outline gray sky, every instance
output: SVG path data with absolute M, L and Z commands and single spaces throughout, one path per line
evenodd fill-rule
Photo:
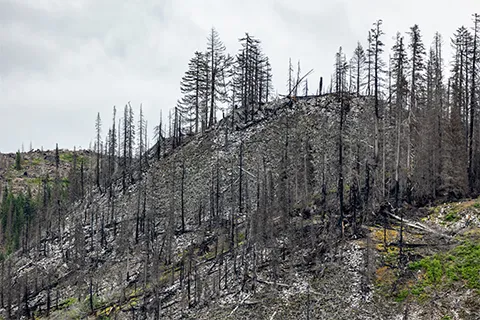
M 289 56 L 295 62 L 301 60 L 302 70 L 315 69 L 310 79 L 310 87 L 322 76 L 329 82 L 336 50 L 342 45 L 348 60 L 358 40 L 365 45 L 367 34 L 375 19 L 383 19 L 385 48 L 390 50 L 396 31 L 405 32 L 415 23 L 419 24 L 426 47 L 430 46 L 435 30 L 443 34 L 446 63 L 450 60 L 450 37 L 460 25 L 472 26 L 471 14 L 480 10 L 479 0 L 354 0 L 277 0 L 202 0 L 0 0 L 0 152 L 12 152 L 20 149 L 23 142 L 27 150 L 31 140 L 34 148 L 52 149 L 58 141 L 60 148 L 87 147 L 94 136 L 94 122 L 97 112 L 101 113 L 105 131 L 111 122 L 113 104 L 120 110 L 130 100 L 138 116 L 138 107 L 142 102 L 149 125 L 149 136 L 153 137 L 152 128 L 158 121 L 160 110 L 166 115 L 180 96 L 179 83 L 195 50 L 205 50 L 207 33 L 212 26 L 216 28 L 229 53 L 236 53 L 239 47 L 238 40 L 246 31 L 261 40 L 263 49 L 272 62 L 275 89 L 282 94 L 285 90 Z

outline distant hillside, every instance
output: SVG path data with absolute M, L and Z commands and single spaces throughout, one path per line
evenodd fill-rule
M 13 251 L 21 248 L 25 249 L 25 244 L 34 226 L 38 226 L 43 217 L 38 213 L 52 210 L 57 212 L 65 210 L 66 204 L 83 196 L 86 188 L 90 185 L 90 166 L 92 153 L 88 151 L 70 151 L 66 150 L 50 151 L 33 150 L 29 152 L 20 153 L 0 154 L 0 256 L 8 255 Z
M 48 176 L 52 180 L 56 173 L 55 150 L 50 150 L 42 151 L 38 149 L 20 153 L 21 161 L 21 169 L 15 169 L 16 153 L 10 153 L 4 154 L 0 153 L 0 184 L 3 190 L 6 185 L 15 193 L 26 192 L 29 187 L 34 195 L 37 193 L 41 185 L 41 181 Z M 74 152 L 69 150 L 59 149 L 59 162 L 58 175 L 67 183 L 69 173 L 73 165 Z M 90 159 L 93 155 L 91 151 L 87 150 L 75 151 L 79 168 L 81 162 L 84 162 L 84 167 L 86 171 L 90 169 Z

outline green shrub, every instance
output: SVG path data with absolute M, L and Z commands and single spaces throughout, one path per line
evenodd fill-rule
M 406 290 L 401 290 L 395 298 L 395 301 L 401 303 L 399 302 L 403 302 L 408 296 L 410 292 L 408 291 L 410 290 L 404 289 Z

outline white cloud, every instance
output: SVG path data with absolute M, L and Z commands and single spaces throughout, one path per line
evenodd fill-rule
M 435 31 L 440 31 L 444 37 L 445 58 L 449 60 L 449 38 L 460 24 L 471 25 L 471 18 L 476 0 L 457 0 L 453 6 L 450 0 L 430 1 L 392 1 L 370 0 L 366 1 L 332 0 L 301 1 L 247 0 L 242 1 L 194 0 L 173 1 L 95 0 L 0 0 L 0 109 L 0 151 L 13 151 L 32 140 L 35 147 L 53 148 L 57 141 L 61 147 L 87 146 L 94 134 L 94 121 L 97 111 L 101 113 L 105 126 L 109 125 L 113 105 L 120 109 L 129 101 L 137 108 L 142 102 L 151 130 L 156 123 L 161 109 L 165 116 L 180 96 L 179 82 L 195 50 L 204 50 L 209 29 L 215 25 L 230 54 L 235 54 L 239 48 L 238 39 L 248 32 L 261 40 L 264 51 L 271 59 L 276 89 L 282 94 L 285 90 L 289 56 L 295 62 L 301 60 L 302 70 L 315 69 L 311 86 L 322 76 L 329 82 L 335 53 L 341 45 L 349 57 L 358 40 L 365 44 L 367 33 L 376 19 L 383 18 L 384 24 L 386 49 L 390 50 L 396 31 L 406 32 L 415 22 L 420 25 L 426 47 L 430 45 Z

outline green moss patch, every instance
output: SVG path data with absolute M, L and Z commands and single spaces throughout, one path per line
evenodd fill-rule
M 415 279 L 407 283 L 395 296 L 396 301 L 400 302 L 406 299 L 407 296 L 411 295 L 422 301 L 427 300 L 434 291 L 444 291 L 456 287 L 466 287 L 478 291 L 480 288 L 480 243 L 466 242 L 445 253 L 438 253 L 410 263 L 408 267 L 411 271 L 415 273 Z

